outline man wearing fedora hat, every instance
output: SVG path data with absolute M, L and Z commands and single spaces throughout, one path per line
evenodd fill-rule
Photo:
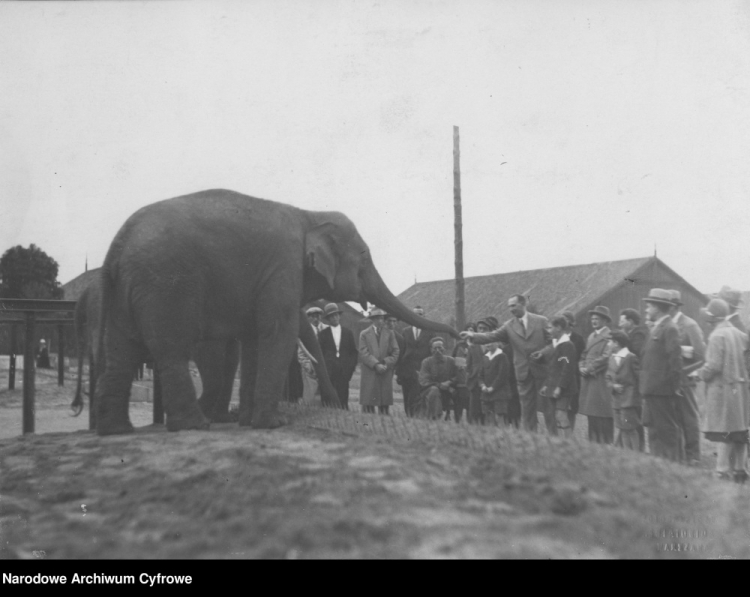
M 614 423 L 611 394 L 606 381 L 606 374 L 611 350 L 609 325 L 611 321 L 610 311 L 606 306 L 598 305 L 589 311 L 590 321 L 594 331 L 589 335 L 579 366 L 582 384 L 579 397 L 579 413 L 588 417 L 588 439 L 593 442 L 611 444 L 614 439 Z
M 748 433 L 750 426 L 750 390 L 748 386 L 748 373 L 745 363 L 744 354 L 748 349 L 748 336 L 726 320 L 730 313 L 729 305 L 721 299 L 712 299 L 702 313 L 709 325 L 713 328 L 709 336 L 705 363 L 696 373 L 706 384 L 706 410 L 703 428 L 707 440 L 718 443 L 716 472 L 718 477 L 744 483 L 748 477 L 747 465 Z
M 727 321 L 728 321 L 742 332 L 747 334 L 748 332 L 746 325 L 742 322 L 739 310 L 739 306 L 743 303 L 741 292 L 725 285 L 716 296 L 716 298 L 722 299 L 728 304 L 730 312 Z
M 359 354 L 352 331 L 340 324 L 342 311 L 336 303 L 329 303 L 325 305 L 323 317 L 329 325 L 319 333 L 318 337 L 321 350 L 331 382 L 337 393 L 343 409 L 348 409 L 349 383 L 356 367 Z
M 399 348 L 393 331 L 384 325 L 386 312 L 378 308 L 373 308 L 368 317 L 374 324 L 360 333 L 359 348 L 359 355 L 361 364 L 360 403 L 364 412 L 374 412 L 376 406 L 381 414 L 388 414 L 389 406 L 393 404 L 393 394 L 392 383 L 394 368 L 399 356 Z
M 641 356 L 641 367 L 639 379 L 639 389 L 645 403 L 643 415 L 643 423 L 648 429 L 649 444 L 651 453 L 668 459 L 679 461 L 682 449 L 682 431 L 680 425 L 680 400 L 685 400 L 681 394 L 682 366 L 681 349 L 678 330 L 669 314 L 674 305 L 671 291 L 654 287 L 644 299 L 646 312 L 653 324 Z
M 704 361 L 706 347 L 702 331 L 696 321 L 684 314 L 681 310 L 682 303 L 680 290 L 670 290 L 673 305 L 671 313 L 673 321 L 678 329 L 682 360 L 682 369 L 681 388 L 684 399 L 678 402 L 680 418 L 679 423 L 683 431 L 684 439 L 684 456 L 688 464 L 695 465 L 700 463 L 700 433 L 698 405 L 695 392 L 696 382 L 689 374 L 701 367 Z

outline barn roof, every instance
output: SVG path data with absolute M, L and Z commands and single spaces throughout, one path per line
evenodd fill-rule
M 474 321 L 478 318 L 491 314 L 507 314 L 507 299 L 514 294 L 523 294 L 528 298 L 530 310 L 547 315 L 551 315 L 567 310 L 577 314 L 591 306 L 619 285 L 636 277 L 643 278 L 650 264 L 659 264 L 663 267 L 668 267 L 655 257 L 644 257 L 633 259 L 522 271 L 465 278 L 465 310 L 467 321 Z M 431 319 L 453 324 L 455 309 L 455 283 L 453 279 L 415 284 L 400 294 L 399 299 L 409 307 L 420 305 L 425 309 L 425 316 Z M 685 282 L 685 286 L 699 294 L 689 283 Z
M 94 268 L 96 269 L 91 269 L 79 275 L 62 286 L 64 294 L 63 296 L 65 300 L 78 300 L 80 296 L 90 283 L 92 279 L 100 273 L 101 268 Z

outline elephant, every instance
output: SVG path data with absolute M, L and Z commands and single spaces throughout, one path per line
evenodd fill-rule
M 236 371 L 239 364 L 240 344 L 234 337 L 227 340 L 209 340 L 198 342 L 191 348 L 191 356 L 197 367 L 202 381 L 203 390 L 198 402 L 202 412 L 212 422 L 230 422 L 229 409 Z M 98 359 L 99 349 L 97 341 L 100 322 L 102 285 L 101 276 L 96 276 L 83 291 L 77 302 L 74 318 L 77 341 L 78 363 L 78 377 L 75 396 L 71 408 L 76 416 L 80 415 L 84 407 L 82 385 L 84 357 L 88 355 L 93 382 L 90 394 L 94 396 L 95 380 L 103 372 L 105 359 Z M 314 357 L 313 365 L 320 384 L 321 396 L 328 404 L 338 404 L 338 398 L 328 376 L 316 336 L 304 317 L 300 319 L 299 336 L 308 352 Z M 151 356 L 144 352 L 139 363 L 152 361 Z
M 97 384 L 97 433 L 103 435 L 133 432 L 128 412 L 128 399 L 133 369 L 145 349 L 152 355 L 161 378 L 167 430 L 208 429 L 209 423 L 199 407 L 188 368 L 191 347 L 198 341 L 239 339 L 242 344 L 241 358 L 242 384 L 238 425 L 268 430 L 287 423 L 277 407 L 299 331 L 308 326 L 300 324 L 300 307 L 315 300 L 358 301 L 365 309 L 369 301 L 408 324 L 458 337 L 458 333 L 450 326 L 423 318 L 401 303 L 388 288 L 373 263 L 368 247 L 349 218 L 340 212 L 304 210 L 282 203 L 248 196 L 218 188 L 147 204 L 127 219 L 111 243 L 102 268 L 102 323 L 98 337 L 106 358 L 106 367 Z

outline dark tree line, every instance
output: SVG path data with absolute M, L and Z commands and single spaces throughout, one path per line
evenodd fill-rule
M 40 248 L 32 243 L 27 249 L 19 245 L 7 250 L 0 259 L 0 298 L 42 299 L 62 299 L 63 291 L 57 279 L 59 267 L 57 262 Z

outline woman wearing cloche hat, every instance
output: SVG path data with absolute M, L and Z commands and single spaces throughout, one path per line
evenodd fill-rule
M 716 473 L 719 478 L 730 479 L 743 483 L 748 477 L 747 465 L 748 433 L 750 426 L 750 390 L 748 386 L 748 374 L 743 353 L 748 349 L 748 336 L 726 320 L 731 310 L 724 300 L 714 298 L 701 312 L 713 329 L 709 336 L 705 365 L 696 373 L 706 384 L 706 408 L 703 429 L 707 440 L 719 443 Z

